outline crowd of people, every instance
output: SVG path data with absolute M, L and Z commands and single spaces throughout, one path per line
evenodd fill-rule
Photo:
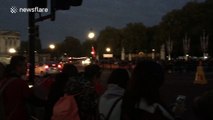
M 93 64 L 86 66 L 83 73 L 79 73 L 74 64 L 65 64 L 61 73 L 56 74 L 50 82 L 48 82 L 48 89 L 45 89 L 44 97 L 38 97 L 38 90 L 35 86 L 29 89 L 27 82 L 23 76 L 26 75 L 26 65 L 27 63 L 26 58 L 20 55 L 16 55 L 11 58 L 10 64 L 6 66 L 0 63 L 0 119 L 3 120 L 78 120 L 175 120 L 184 119 L 176 115 L 176 111 L 169 108 L 167 104 L 162 101 L 159 90 L 164 83 L 164 74 L 165 70 L 160 63 L 149 60 L 143 60 L 137 61 L 136 65 L 132 71 L 122 68 L 113 69 L 107 80 L 107 85 L 103 85 L 101 82 L 102 69 L 97 65 Z M 210 91 L 194 99 L 194 104 L 193 109 L 199 120 L 212 120 L 213 118 L 211 112 L 213 96 L 213 92 Z M 44 108 L 42 116 L 36 116 L 36 112 L 35 107 L 40 107 Z

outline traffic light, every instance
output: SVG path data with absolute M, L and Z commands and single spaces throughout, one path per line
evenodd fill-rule
M 47 0 L 32 0 L 33 4 L 33 7 L 46 8 L 47 8 Z
M 70 6 L 78 6 L 82 5 L 82 1 L 84 0 L 53 0 L 51 1 L 52 7 L 53 9 L 58 10 L 69 10 L 70 8 Z

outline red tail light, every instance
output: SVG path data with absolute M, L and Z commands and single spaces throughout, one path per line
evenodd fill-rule
M 62 67 L 59 63 L 58 68 L 62 68 Z

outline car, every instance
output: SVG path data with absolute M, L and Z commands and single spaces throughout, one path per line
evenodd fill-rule
M 51 74 L 58 73 L 62 71 L 62 64 L 55 62 L 49 62 L 45 64 L 46 75 L 47 74 Z
M 62 68 L 63 67 L 61 63 L 53 62 L 49 62 L 47 63 L 41 64 L 43 63 L 37 64 L 35 66 L 35 75 L 41 75 L 48 74 L 52 74 L 61 72 Z

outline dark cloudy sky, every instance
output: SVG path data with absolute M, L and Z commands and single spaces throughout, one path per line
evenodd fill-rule
M 91 29 L 98 34 L 100 30 L 102 30 L 107 26 L 111 26 L 116 28 L 120 28 L 124 27 L 128 23 L 141 22 L 148 26 L 152 26 L 158 24 L 161 20 L 162 16 L 168 12 L 174 9 L 179 9 L 183 7 L 186 3 L 194 0 L 83 0 L 83 5 L 79 7 L 73 7 L 69 10 L 65 11 L 57 11 L 56 16 L 56 20 L 54 21 L 47 20 L 39 23 L 40 27 L 40 35 L 42 43 L 43 48 L 46 48 L 50 43 L 61 42 L 67 36 L 72 36 L 77 38 L 81 40 L 81 41 L 85 40 L 90 29 Z M 18 8 L 22 7 L 26 7 L 27 0 L 0 0 L 0 29 L 17 31 L 21 33 L 21 40 L 25 41 L 28 40 L 27 26 L 28 24 L 28 13 L 18 13 L 14 14 L 10 13 L 11 6 L 17 6 Z

